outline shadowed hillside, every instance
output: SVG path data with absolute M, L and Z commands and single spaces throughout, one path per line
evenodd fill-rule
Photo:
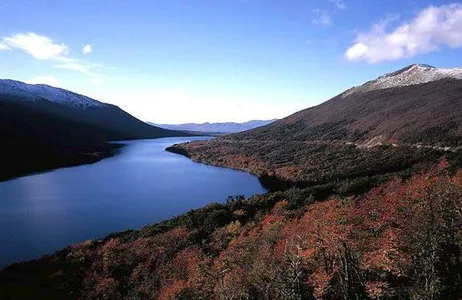
M 42 85 L 31 85 L 9 80 L 0 80 L 0 138 L 2 142 L 0 149 L 0 181 L 32 172 L 37 172 L 55 168 L 95 162 L 103 158 L 113 155 L 120 145 L 106 144 L 107 141 L 191 135 L 178 131 L 171 131 L 148 125 L 132 116 L 115 106 L 107 104 L 64 90 Z

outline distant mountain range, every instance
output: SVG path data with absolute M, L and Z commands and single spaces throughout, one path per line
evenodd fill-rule
M 148 122 L 148 124 L 166 129 L 175 130 L 187 131 L 209 133 L 233 133 L 240 132 L 256 128 L 267 125 L 273 122 L 277 121 L 277 119 L 270 120 L 252 120 L 247 122 L 239 123 L 234 122 L 212 123 L 207 122 L 201 124 L 197 123 L 175 124 L 156 124 Z
M 30 172 L 44 170 L 57 167 L 95 161 L 108 155 L 115 146 L 104 143 L 108 141 L 188 135 L 183 132 L 173 131 L 151 126 L 137 119 L 116 106 L 103 103 L 79 94 L 45 85 L 33 85 L 11 80 L 0 80 L 0 138 L 2 142 L 0 149 L 0 162 L 4 162 L 0 171 L 0 180 Z

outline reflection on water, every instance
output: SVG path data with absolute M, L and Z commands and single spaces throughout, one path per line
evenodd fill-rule
M 147 224 L 171 217 L 214 201 L 224 201 L 227 196 L 241 194 L 248 196 L 266 192 L 255 176 L 242 172 L 195 163 L 184 157 L 164 151 L 167 146 L 177 143 L 200 138 L 166 138 L 153 140 L 130 141 L 119 156 L 107 159 L 95 164 L 56 170 L 51 172 L 23 177 L 0 184 L 0 229 L 0 266 L 13 262 L 34 258 L 40 255 L 57 250 L 69 244 L 103 236 L 111 232 L 140 227 Z

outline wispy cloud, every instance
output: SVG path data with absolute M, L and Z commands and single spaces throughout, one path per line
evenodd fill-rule
M 327 27 L 332 25 L 332 22 L 331 15 L 328 11 L 319 9 L 314 9 L 313 12 L 315 16 L 312 20 L 313 24 L 325 26 Z
M 33 84 L 45 84 L 56 87 L 60 87 L 61 83 L 60 82 L 57 78 L 50 76 L 39 76 L 32 79 L 26 81 L 26 83 Z
M 342 0 L 329 0 L 329 2 L 333 4 L 337 9 L 342 10 L 346 9 L 347 7 L 344 1 Z
M 82 53 L 85 55 L 90 54 L 93 50 L 92 51 L 92 46 L 89 44 L 85 45 L 82 49 Z
M 91 75 L 92 73 L 90 69 L 86 66 L 80 63 L 72 61 L 68 61 L 70 62 L 66 62 L 54 65 L 57 68 L 69 70 L 78 72 L 84 74 Z
M 63 43 L 58 43 L 46 36 L 30 32 L 31 33 L 22 33 L 0 39 L 0 50 L 20 50 L 39 60 L 48 60 L 54 62 L 54 67 L 78 72 L 94 78 L 98 77 L 96 70 L 101 69 L 101 65 L 87 62 L 69 56 L 69 47 Z M 87 54 L 92 52 L 92 47 L 88 44 L 82 48 L 82 53 Z
M 365 61 L 371 63 L 377 63 L 383 61 L 391 61 L 400 59 L 413 57 L 420 54 L 437 51 L 442 47 L 457 48 L 462 47 L 462 4 L 449 4 L 451 5 L 431 6 L 417 13 L 416 17 L 399 25 L 393 29 L 389 29 L 390 25 L 390 20 L 382 21 L 376 24 L 367 32 L 358 34 L 353 44 L 345 53 L 345 57 L 351 61 Z
M 333 17 L 336 13 L 337 11 L 346 9 L 347 7 L 344 1 L 342 0 L 327 0 L 331 5 L 327 8 L 325 9 L 317 8 L 312 11 L 314 15 L 312 19 L 312 23 L 316 25 L 319 25 L 327 27 L 331 26 L 333 23 Z
M 98 65 L 94 64 L 86 63 L 73 58 L 65 57 L 60 57 L 55 60 L 58 63 L 54 65 L 57 68 L 69 70 L 81 73 L 90 76 L 95 76 L 94 72 L 96 69 Z

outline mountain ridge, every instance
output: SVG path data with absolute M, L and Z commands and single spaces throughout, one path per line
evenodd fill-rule
M 437 68 L 433 66 L 425 64 L 413 64 L 398 70 L 384 74 L 373 80 L 368 81 L 362 85 L 349 89 L 342 94 L 346 96 L 356 92 L 366 92 L 374 90 L 408 86 L 411 85 L 416 85 L 444 79 L 454 79 L 458 80 L 462 79 L 462 68 Z
M 317 106 L 305 109 L 269 125 L 242 133 L 233 134 L 229 138 L 240 139 L 270 139 L 274 138 L 306 140 L 342 140 L 359 143 L 366 143 L 372 139 L 381 137 L 382 143 L 394 144 L 399 143 L 423 144 L 427 145 L 456 147 L 462 145 L 462 99 L 460 95 L 462 91 L 462 79 L 445 78 L 424 83 L 381 89 L 375 89 L 368 91 L 350 91 L 340 94 Z
M 109 105 L 86 96 L 75 93 L 68 90 L 44 84 L 29 84 L 19 81 L 8 79 L 0 79 L 0 94 L 5 95 L 23 96 L 27 98 L 23 100 L 33 101 L 37 101 L 37 98 L 43 98 L 49 101 L 70 106 L 72 107 L 85 108 L 93 106 L 100 107 Z
M 273 122 L 277 121 L 277 119 L 273 119 L 269 120 L 252 120 L 245 122 L 213 122 L 195 123 L 173 124 L 157 124 L 149 122 L 147 123 L 152 125 L 167 129 L 174 130 L 193 131 L 207 133 L 207 132 L 216 133 L 230 133 L 239 132 L 252 129 L 259 127 L 264 126 Z

